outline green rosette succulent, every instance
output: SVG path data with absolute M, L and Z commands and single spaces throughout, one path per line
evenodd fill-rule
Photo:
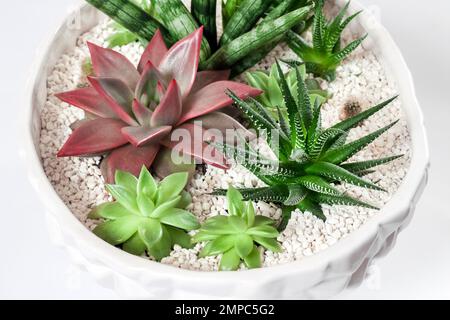
M 282 91 L 280 85 L 280 79 L 276 64 L 274 62 L 269 72 L 260 70 L 246 73 L 247 82 L 254 87 L 265 91 L 259 96 L 256 99 L 272 112 L 273 115 L 278 116 L 277 108 L 280 108 L 283 114 L 286 114 L 286 107 Z M 288 86 L 291 92 L 297 92 L 297 81 L 296 72 L 298 70 L 305 82 L 310 100 L 310 103 L 313 105 L 317 102 L 320 106 L 330 98 L 329 93 L 321 88 L 320 83 L 315 79 L 306 79 L 306 67 L 304 64 L 293 61 L 289 61 L 289 65 L 293 66 L 285 75 Z
M 262 247 L 277 253 L 282 250 L 280 245 L 276 240 L 279 235 L 279 233 L 275 227 L 275 221 L 267 217 L 255 215 L 255 210 L 252 202 L 244 202 L 241 194 L 231 186 L 227 192 L 228 208 L 228 216 L 219 215 L 208 219 L 203 225 L 199 231 L 193 238 L 193 242 L 200 242 L 207 241 L 206 245 L 200 253 L 200 257 L 215 256 L 222 254 L 219 267 L 220 271 L 228 271 L 237 270 L 242 261 L 249 268 L 256 268 L 261 267 L 262 261 Z
M 184 189 L 188 181 L 188 173 L 176 173 L 168 176 L 158 184 L 147 169 L 143 167 L 138 178 L 129 173 L 116 170 L 115 185 L 106 185 L 107 190 L 116 201 L 102 204 L 93 209 L 89 215 L 90 219 L 105 219 L 105 221 L 97 226 L 93 232 L 107 242 L 115 246 L 121 245 L 123 250 L 135 255 L 141 255 L 146 252 L 158 261 L 169 255 L 174 245 L 177 244 L 185 248 L 192 248 L 191 238 L 187 232 L 198 229 L 200 226 L 195 216 L 185 209 L 191 202 L 191 197 Z

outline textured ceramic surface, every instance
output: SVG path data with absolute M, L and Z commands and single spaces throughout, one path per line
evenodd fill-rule
M 368 267 L 374 258 L 384 255 L 392 248 L 399 233 L 410 221 L 417 202 L 426 184 L 429 162 L 428 148 L 422 114 L 415 95 L 412 78 L 399 50 L 386 30 L 367 11 L 359 17 L 359 23 L 354 28 L 363 28 L 370 35 L 365 44 L 373 49 L 389 76 L 397 82 L 411 134 L 412 152 L 411 166 L 403 183 L 390 202 L 373 218 L 358 230 L 328 249 L 315 255 L 296 262 L 269 268 L 237 272 L 206 273 L 182 270 L 133 256 L 113 247 L 96 237 L 76 219 L 58 196 L 44 173 L 39 153 L 40 111 L 46 100 L 46 78 L 60 56 L 75 45 L 77 37 L 97 24 L 101 16 L 96 10 L 83 5 L 78 11 L 63 20 L 58 30 L 49 40 L 38 55 L 37 62 L 29 86 L 29 101 L 25 115 L 25 154 L 31 181 L 46 207 L 50 231 L 55 242 L 66 249 L 75 263 L 94 275 L 102 285 L 112 288 L 122 297 L 145 298 L 255 298 L 259 299 L 306 298 L 324 298 L 331 297 L 347 287 L 361 284 Z M 354 12 L 362 8 L 356 1 L 352 1 L 350 11 Z

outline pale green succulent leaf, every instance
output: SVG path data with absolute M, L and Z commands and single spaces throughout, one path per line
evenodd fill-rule
M 155 180 L 145 166 L 143 166 L 140 173 L 138 180 L 138 184 L 137 188 L 138 190 L 138 194 L 142 194 L 146 196 L 147 196 L 154 201 L 155 199 L 156 194 L 157 190 L 157 184 Z
M 230 250 L 223 254 L 219 264 L 219 270 L 222 271 L 234 271 L 238 269 L 241 261 L 240 258 L 235 249 L 230 249 Z
M 191 240 L 191 236 L 186 232 L 178 228 L 173 227 L 169 226 L 165 226 L 171 237 L 173 244 L 177 244 L 183 248 L 190 249 L 194 246 Z
M 147 248 L 148 253 L 158 261 L 162 260 L 165 257 L 169 256 L 173 245 L 171 236 L 164 226 L 162 226 L 162 235 L 159 241 L 157 242 L 152 246 Z
M 140 212 L 143 216 L 150 217 L 152 214 L 155 208 L 155 204 L 153 202 L 149 197 L 142 193 L 137 196 L 137 202 Z
M 145 253 L 146 248 L 146 244 L 142 241 L 140 236 L 138 232 L 137 231 L 134 235 L 123 244 L 122 249 L 127 252 L 134 255 L 140 256 Z
M 106 185 L 106 188 L 116 201 L 129 211 L 139 214 L 139 210 L 136 199 L 135 193 L 134 193 L 128 189 L 119 185 Z
M 153 218 L 159 218 L 166 213 L 166 212 L 178 207 L 178 205 L 180 202 L 182 197 L 181 196 L 177 196 L 177 197 L 163 203 L 157 207 L 152 211 L 151 216 Z
M 160 241 L 163 235 L 163 227 L 159 221 L 154 219 L 144 219 L 140 224 L 138 230 L 140 236 L 142 240 L 149 249 Z
M 233 187 L 231 185 L 227 192 L 228 211 L 230 215 L 235 216 L 242 217 L 244 212 L 244 206 L 242 194 Z
M 271 238 L 275 238 L 278 237 L 279 233 L 274 227 L 267 225 L 259 225 L 261 226 L 256 226 L 248 229 L 246 232 L 248 235 L 255 236 Z
M 234 242 L 235 250 L 242 260 L 243 259 L 250 254 L 253 249 L 254 244 L 251 236 L 244 234 L 240 234 L 242 235 L 237 235 L 234 240 Z
M 199 255 L 201 257 L 211 256 L 215 256 L 226 252 L 233 248 L 235 245 L 235 238 L 237 238 L 233 235 L 225 235 L 217 238 L 212 241 L 208 242 L 202 250 Z
M 175 208 L 165 212 L 165 213 L 160 216 L 160 221 L 164 224 L 183 229 L 189 231 L 198 229 L 200 226 L 197 219 L 193 214 L 188 211 L 181 209 Z
M 282 248 L 280 244 L 277 240 L 273 238 L 269 238 L 265 237 L 254 236 L 253 238 L 255 242 L 262 246 L 266 249 L 276 253 L 282 252 Z
M 255 246 L 253 246 L 253 248 L 249 255 L 248 255 L 245 257 L 244 258 L 245 265 L 250 269 L 256 268 L 260 268 L 262 263 L 262 259 L 260 250 Z
M 137 190 L 137 185 L 138 181 L 136 177 L 130 173 L 123 171 L 117 170 L 115 174 L 115 183 L 127 189 L 131 192 L 135 194 L 136 194 Z
M 116 220 L 116 219 L 132 215 L 134 213 L 131 213 L 124 207 L 119 203 L 117 202 L 112 202 L 108 203 L 105 203 L 94 208 L 91 212 L 88 217 L 92 219 L 96 218 L 95 219 L 103 218 L 104 219 Z
M 192 197 L 190 193 L 186 191 L 183 190 L 180 195 L 181 197 L 178 204 L 177 203 L 177 208 L 184 209 L 188 207 L 192 202 Z
M 249 201 L 245 203 L 245 216 L 247 224 L 248 227 L 253 226 L 255 221 L 255 209 L 253 203 L 250 201 Z
M 140 222 L 139 218 L 132 216 L 127 216 L 113 220 L 107 221 L 97 226 L 93 231 L 96 235 L 105 241 L 113 245 L 118 245 L 126 241 L 134 235 L 138 229 Z
M 173 198 L 178 196 L 185 187 L 188 181 L 188 173 L 184 172 L 178 172 L 180 173 L 175 173 L 168 176 L 161 181 L 159 185 L 157 198 L 157 205 L 161 204 L 172 199 Z

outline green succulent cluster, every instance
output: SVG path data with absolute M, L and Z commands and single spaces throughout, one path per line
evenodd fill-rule
M 343 31 L 354 18 L 361 13 L 361 11 L 356 13 L 345 19 L 344 18 L 349 5 L 349 2 L 332 21 L 327 22 L 323 12 L 324 0 L 315 0 L 316 5 L 313 26 L 313 39 L 312 46 L 306 43 L 302 37 L 292 31 L 287 33 L 288 43 L 290 47 L 306 64 L 307 72 L 323 78 L 327 80 L 334 80 L 336 76 L 336 69 L 348 55 L 356 49 L 364 40 L 366 36 L 360 38 L 349 43 L 345 48 L 341 49 L 341 36 Z
M 269 218 L 255 214 L 255 210 L 252 202 L 244 202 L 241 194 L 231 186 L 227 192 L 228 211 L 229 215 L 225 216 L 221 215 L 210 218 L 204 223 L 199 231 L 193 238 L 193 242 L 207 242 L 204 248 L 200 253 L 200 257 L 214 256 L 222 254 L 219 267 L 221 271 L 226 271 L 237 270 L 242 261 L 249 268 L 257 268 L 261 266 L 262 260 L 260 247 L 263 247 L 274 252 L 281 252 L 281 247 L 276 239 L 280 234 L 274 226 L 275 221 Z
M 188 180 L 188 173 L 176 173 L 169 176 L 157 183 L 147 169 L 143 167 L 138 178 L 127 172 L 117 171 L 115 179 L 116 184 L 105 186 L 116 201 L 102 204 L 91 211 L 88 218 L 95 219 L 105 219 L 106 221 L 100 224 L 94 229 L 94 233 L 102 239 L 115 246 L 122 245 L 123 250 L 136 255 L 141 255 L 146 251 L 158 261 L 169 255 L 174 245 L 177 244 L 185 248 L 192 248 L 191 238 L 187 231 L 197 230 L 200 226 L 195 216 L 184 209 L 192 202 L 189 194 L 183 190 Z
M 343 121 L 329 128 L 322 128 L 320 106 L 317 102 L 312 105 L 300 71 L 296 68 L 297 92 L 292 92 L 278 62 L 277 67 L 280 79 L 279 83 L 287 110 L 287 117 L 283 115 L 278 107 L 279 120 L 277 121 L 256 99 L 241 100 L 231 92 L 229 93 L 236 105 L 246 116 L 258 133 L 263 133 L 276 156 L 276 160 L 264 158 L 245 141 L 245 147 L 215 144 L 228 156 L 239 160 L 239 163 L 249 170 L 267 185 L 266 187 L 245 189 L 240 190 L 246 200 L 259 200 L 276 203 L 282 206 L 284 219 L 281 228 L 285 226 L 294 208 L 310 212 L 320 218 L 325 220 L 321 205 L 349 205 L 377 209 L 375 206 L 349 196 L 335 187 L 336 184 L 346 183 L 370 189 L 382 191 L 384 190 L 372 182 L 363 178 L 376 166 L 387 163 L 400 157 L 396 156 L 359 162 L 348 162 L 348 160 L 393 126 L 397 121 L 354 141 L 347 142 L 347 137 L 351 129 L 392 102 L 395 97 Z M 226 190 L 217 190 L 215 194 L 224 195 Z
M 286 112 L 286 108 L 283 97 L 282 91 L 279 84 L 280 80 L 276 64 L 273 64 L 269 72 L 259 70 L 246 73 L 247 82 L 254 87 L 263 90 L 263 93 L 259 96 L 256 99 L 277 116 L 277 107 L 279 107 L 284 115 Z M 320 105 L 327 101 L 330 96 L 326 90 L 322 90 L 319 82 L 315 79 L 306 79 L 305 81 L 310 99 L 313 105 L 317 100 Z M 296 72 L 299 71 L 303 78 L 306 78 L 306 69 L 304 64 L 301 63 L 290 70 L 285 75 L 288 86 L 291 92 L 297 92 L 297 87 Z

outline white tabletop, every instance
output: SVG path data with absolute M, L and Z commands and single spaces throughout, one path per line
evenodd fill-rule
M 450 165 L 450 103 L 444 99 L 450 94 L 450 22 L 448 15 L 450 4 L 449 0 L 433 0 L 426 3 L 420 0 L 360 0 L 365 4 L 378 11 L 383 23 L 390 31 L 400 47 L 413 73 L 427 124 L 432 158 L 432 168 L 429 184 L 417 208 L 416 215 L 407 229 L 401 233 L 397 244 L 390 254 L 371 268 L 371 277 L 360 288 L 344 292 L 338 298 L 349 299 L 450 298 L 450 211 L 445 203 L 450 197 Z M 115 293 L 98 285 L 90 275 L 72 266 L 67 255 L 50 242 L 46 228 L 43 207 L 27 180 L 19 155 L 20 129 L 18 123 L 23 110 L 28 107 L 22 103 L 28 72 L 35 56 L 36 49 L 48 33 L 54 29 L 58 20 L 79 0 L 23 0 L 11 2 L 0 11 L 1 49 L 1 117 L 4 122 L 0 125 L 2 150 L 0 160 L 0 209 L 2 217 L 0 224 L 0 298 L 67 299 L 113 299 L 117 297 Z

